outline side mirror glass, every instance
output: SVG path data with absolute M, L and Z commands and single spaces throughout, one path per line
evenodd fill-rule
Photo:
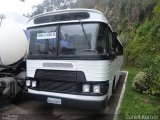
M 115 32 L 113 32 L 112 35 L 113 38 L 117 38 L 117 33 Z
M 110 52 L 110 57 L 113 62 L 116 57 L 116 54 L 114 50 L 112 48 Z

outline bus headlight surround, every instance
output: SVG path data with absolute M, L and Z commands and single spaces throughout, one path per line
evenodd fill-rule
M 31 80 L 26 80 L 26 85 L 27 87 L 31 86 Z
M 90 92 L 90 85 L 88 84 L 83 84 L 82 89 L 82 91 L 86 93 L 86 92 Z
M 101 92 L 101 88 L 100 85 L 93 85 L 93 93 L 100 93 Z
M 32 81 L 32 87 L 36 87 L 37 82 L 36 81 Z

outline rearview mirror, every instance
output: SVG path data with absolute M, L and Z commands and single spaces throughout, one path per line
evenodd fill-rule
M 113 38 L 117 38 L 117 33 L 115 32 L 113 32 L 112 35 Z
M 112 48 L 110 51 L 110 55 L 111 61 L 114 61 L 115 57 L 116 59 L 116 54 L 114 50 Z

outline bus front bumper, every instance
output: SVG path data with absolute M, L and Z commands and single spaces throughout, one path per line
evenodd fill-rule
M 34 89 L 28 89 L 27 96 L 28 97 L 33 100 L 45 102 L 54 104 L 59 105 L 69 106 L 74 107 L 90 109 L 101 109 L 105 108 L 108 101 L 108 97 L 107 95 L 99 96 L 91 96 L 81 95 L 65 94 L 61 93 L 57 93 L 42 91 L 32 90 Z

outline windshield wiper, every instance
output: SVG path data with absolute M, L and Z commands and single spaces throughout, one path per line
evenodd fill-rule
M 82 28 L 82 31 L 85 37 L 85 39 L 86 39 L 89 46 L 91 49 L 91 46 L 87 36 L 86 32 L 82 23 L 80 19 L 79 20 L 80 24 Z

